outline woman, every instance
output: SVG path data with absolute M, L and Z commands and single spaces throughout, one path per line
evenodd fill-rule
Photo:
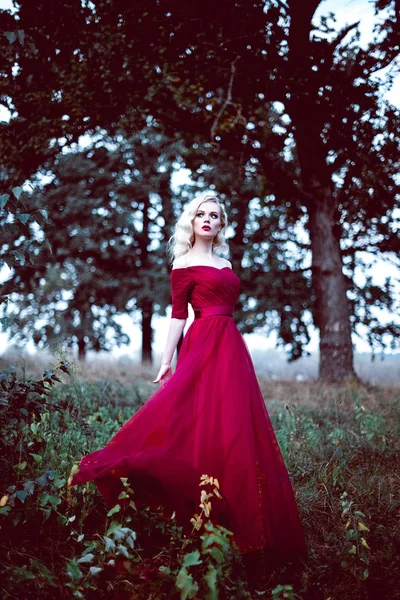
M 216 249 L 225 247 L 226 212 L 214 195 L 206 194 L 190 202 L 177 223 L 171 246 L 174 259 L 171 275 L 172 301 L 172 318 L 161 367 L 154 383 L 161 382 L 161 387 L 146 403 L 116 434 L 104 448 L 83 458 L 71 484 L 94 480 L 110 507 L 117 501 L 120 488 L 120 477 L 130 477 L 136 493 L 144 493 L 176 514 L 180 522 L 188 524 L 197 509 L 200 493 L 199 482 L 202 473 L 219 479 L 222 498 L 212 509 L 213 518 L 233 531 L 238 548 L 243 554 L 260 549 L 284 558 L 304 552 L 304 540 L 292 488 L 261 393 L 247 348 L 232 318 L 240 284 L 228 261 L 217 254 Z M 193 305 L 195 319 L 187 332 L 179 354 L 175 373 L 171 375 L 171 362 L 188 316 L 188 301 Z

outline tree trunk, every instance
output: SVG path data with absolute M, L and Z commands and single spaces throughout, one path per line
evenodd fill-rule
M 336 200 L 332 192 L 332 184 L 329 171 L 325 159 L 325 150 L 318 136 L 313 134 L 313 129 L 298 111 L 300 103 L 290 112 L 297 128 L 295 135 L 304 191 L 308 194 L 307 210 L 309 218 L 309 230 L 311 243 L 313 288 L 315 296 L 314 322 L 320 333 L 320 362 L 319 375 L 321 379 L 337 381 L 356 377 L 353 364 L 353 351 L 352 347 L 349 303 L 346 292 L 347 288 L 344 274 L 340 240 L 337 234 L 337 213 Z
M 297 102 L 291 113 L 296 129 L 295 138 L 301 171 L 303 188 L 309 198 L 307 206 L 312 257 L 312 277 L 315 300 L 314 322 L 320 333 L 320 362 L 319 375 L 322 380 L 338 381 L 356 377 L 353 364 L 353 351 L 352 347 L 349 303 L 346 292 L 347 288 L 337 227 L 337 203 L 332 191 L 332 181 L 326 161 L 325 150 L 318 134 L 309 120 L 303 117 L 313 108 L 305 102 Z M 307 105 L 308 111 L 304 112 Z
M 338 381 L 356 377 L 353 365 L 349 303 L 347 298 L 339 236 L 335 233 L 337 205 L 333 192 L 333 185 L 330 171 L 327 162 L 327 149 L 323 141 L 323 128 L 331 117 L 325 106 L 320 100 L 318 90 L 323 83 L 318 72 L 313 69 L 313 54 L 310 36 L 312 17 L 321 0 L 306 0 L 301 3 L 289 0 L 291 22 L 289 34 L 289 62 L 290 68 L 288 110 L 293 122 L 297 153 L 301 171 L 302 187 L 307 196 L 307 210 L 309 217 L 309 229 L 311 241 L 313 284 L 315 299 L 314 321 L 320 332 L 320 378 L 333 381 Z
M 83 336 L 78 339 L 78 359 L 82 361 L 85 361 L 86 357 L 86 342 L 84 336 Z
M 319 377 L 326 380 L 337 381 L 355 377 L 353 362 L 353 351 L 351 339 L 350 314 L 348 301 L 346 293 L 346 283 L 342 268 L 342 258 L 339 240 L 334 236 L 334 227 L 335 223 L 332 207 L 334 199 L 327 195 L 323 202 L 316 202 L 310 214 L 309 229 L 311 238 L 313 285 L 316 298 L 314 321 L 320 332 L 320 356 Z
M 152 364 L 152 343 L 153 333 L 151 324 L 153 312 L 153 304 L 151 300 L 145 300 L 141 303 L 142 319 L 142 363 L 147 363 Z

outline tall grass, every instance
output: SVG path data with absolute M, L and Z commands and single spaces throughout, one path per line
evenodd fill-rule
M 127 487 L 119 509 L 109 513 L 92 483 L 71 489 L 66 486 L 73 465 L 81 456 L 104 445 L 118 428 L 143 404 L 155 389 L 150 382 L 154 372 L 124 364 L 118 373 L 115 368 L 68 366 L 69 374 L 54 367 L 46 370 L 42 391 L 35 389 L 43 365 L 25 363 L 24 370 L 19 366 L 13 381 L 11 371 L 1 376 L 0 413 L 2 417 L 0 515 L 1 585 L 3 598 L 215 598 L 286 598 L 358 600 L 366 598 L 394 599 L 400 593 L 400 568 L 397 559 L 400 542 L 399 507 L 399 413 L 400 389 L 351 384 L 338 386 L 299 382 L 273 382 L 260 378 L 261 386 L 294 487 L 308 545 L 308 558 L 301 564 L 265 569 L 249 588 L 248 574 L 228 532 L 216 529 L 205 519 L 201 529 L 187 539 L 174 519 L 167 519 L 160 511 L 135 506 L 135 492 Z M 37 373 L 30 381 L 27 373 Z

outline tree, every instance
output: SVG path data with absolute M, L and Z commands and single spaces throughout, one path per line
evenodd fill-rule
M 193 9 L 187 12 L 180 5 L 170 17 L 170 35 L 174 34 L 175 56 L 164 69 L 170 67 L 179 83 L 177 114 L 192 136 L 195 131 L 211 138 L 210 151 L 203 163 L 211 163 L 217 150 L 225 153 L 238 165 L 257 161 L 274 188 L 277 204 L 284 200 L 288 208 L 286 219 L 300 221 L 306 214 L 312 260 L 312 308 L 315 324 L 320 332 L 320 377 L 338 380 L 354 375 L 351 336 L 351 330 L 361 319 L 356 312 L 351 319 L 347 293 L 352 285 L 343 267 L 354 272 L 339 243 L 356 235 L 360 216 L 363 222 L 364 241 L 349 252 L 367 249 L 378 222 L 381 238 L 372 244 L 375 252 L 395 251 L 397 246 L 391 218 L 386 225 L 382 218 L 393 213 L 398 204 L 395 181 L 398 170 L 398 143 L 393 134 L 399 123 L 398 111 L 379 100 L 378 84 L 371 79 L 372 72 L 390 63 L 397 48 L 392 14 L 385 24 L 386 36 L 382 42 L 374 42 L 366 52 L 359 48 L 354 39 L 345 46 L 341 43 L 355 26 L 344 29 L 330 42 L 325 35 L 313 35 L 312 17 L 319 2 L 314 0 L 305 3 L 269 3 L 267 11 L 259 4 L 234 3 L 228 24 L 222 23 L 223 6 L 196 30 L 178 28 L 183 16 L 193 20 Z M 247 26 L 244 35 L 231 35 L 236 13 Z M 290 340 L 299 342 L 304 331 L 292 322 Z M 379 295 L 381 305 L 394 306 L 389 286 L 385 293 Z M 277 102 L 281 104 L 282 118 L 278 128 L 272 116 Z M 203 3 L 196 13 L 200 21 L 209 7 Z M 370 165 L 374 167 L 362 181 L 356 174 L 365 172 Z M 216 190 L 225 188 L 214 171 Z M 364 320 L 378 334 L 380 329 L 372 321 Z M 287 149 L 279 148 L 279 138 L 284 140 Z M 396 336 L 399 328 L 392 323 L 391 330 Z M 379 196 L 384 201 L 377 205 L 374 199 Z M 225 89 L 221 90 L 221 78 L 225 78 Z M 301 356 L 301 342 L 295 353 Z M 203 115 L 203 122 L 199 124 L 199 113 Z
M 58 14 L 53 11 L 36 10 L 25 0 L 20 3 L 19 26 L 27 30 L 27 38 L 38 48 L 51 54 L 52 60 L 43 60 L 42 54 L 20 58 L 21 69 L 11 94 L 18 114 L 31 114 L 23 100 L 29 74 L 41 70 L 47 85 L 45 94 L 40 79 L 34 81 L 34 93 L 40 95 L 44 113 L 50 115 L 51 124 L 43 128 L 56 138 L 62 130 L 71 139 L 85 129 L 93 132 L 98 126 L 114 132 L 121 126 L 138 132 L 150 117 L 173 143 L 178 136 L 186 146 L 185 160 L 194 170 L 207 168 L 217 190 L 226 188 L 217 171 L 209 172 L 217 155 L 247 172 L 237 189 L 249 186 L 235 222 L 236 236 L 251 217 L 246 204 L 253 195 L 267 209 L 265 217 L 280 218 L 279 224 L 294 237 L 299 223 L 307 229 L 312 260 L 308 273 L 303 261 L 282 270 L 287 257 L 287 243 L 283 254 L 275 253 L 267 230 L 261 243 L 261 256 L 268 248 L 269 264 L 256 270 L 256 281 L 249 281 L 249 291 L 253 289 L 258 315 L 269 311 L 269 302 L 262 299 L 263 282 L 284 276 L 298 288 L 304 283 L 301 302 L 287 294 L 277 296 L 283 304 L 278 305 L 282 338 L 295 348 L 294 356 L 300 356 L 306 339 L 302 307 L 310 309 L 321 337 L 320 377 L 339 380 L 354 375 L 350 333 L 362 320 L 371 327 L 373 344 L 382 332 L 361 310 L 364 304 L 375 299 L 389 307 L 393 301 L 391 286 L 381 295 L 369 285 L 362 291 L 354 283 L 353 273 L 362 251 L 393 253 L 398 248 L 392 216 L 397 205 L 395 178 L 398 168 L 398 144 L 395 135 L 399 119 L 397 110 L 382 102 L 373 71 L 389 64 L 397 52 L 395 2 L 376 2 L 377 11 L 389 11 L 377 38 L 366 51 L 360 48 L 355 37 L 346 42 L 356 25 L 345 28 L 333 38 L 327 18 L 317 27 L 311 22 L 320 0 L 252 2 L 244 1 L 191 4 L 171 1 L 138 3 L 98 0 L 88 6 L 69 0 Z M 61 49 L 59 41 L 51 43 L 51 31 L 74 19 L 74 37 Z M 299 249 L 307 256 L 307 241 L 296 239 Z M 49 149 L 45 134 L 41 141 L 41 156 Z M 26 126 L 20 123 L 22 141 L 30 134 Z
M 43 186 L 37 185 L 32 196 L 32 205 L 51 208 L 46 233 L 51 246 L 37 255 L 32 263 L 22 262 L 14 267 L 14 275 L 5 283 L 4 290 L 13 302 L 14 321 L 11 330 L 12 334 L 26 339 L 32 337 L 39 346 L 55 341 L 77 342 L 80 358 L 84 357 L 87 349 L 108 350 L 115 344 L 127 343 L 128 339 L 114 319 L 116 315 L 128 311 L 134 315 L 138 309 L 142 316 L 142 359 L 151 361 L 151 321 L 153 310 L 163 312 L 169 300 L 169 288 L 166 268 L 159 267 L 164 221 L 161 216 L 162 200 L 157 193 L 161 187 L 164 195 L 169 187 L 173 158 L 162 153 L 162 137 L 148 131 L 130 140 L 119 138 L 117 148 L 109 141 L 83 152 L 60 155 L 53 167 L 53 180 Z

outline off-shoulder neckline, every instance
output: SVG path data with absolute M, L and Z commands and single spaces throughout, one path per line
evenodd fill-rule
M 174 269 L 173 268 L 171 272 L 182 270 L 191 269 L 189 268 L 203 267 L 215 269 L 221 271 L 225 269 L 228 269 L 232 271 L 232 269 L 228 266 L 227 266 L 220 268 L 214 266 L 208 265 L 190 265 L 186 267 L 179 267 Z

